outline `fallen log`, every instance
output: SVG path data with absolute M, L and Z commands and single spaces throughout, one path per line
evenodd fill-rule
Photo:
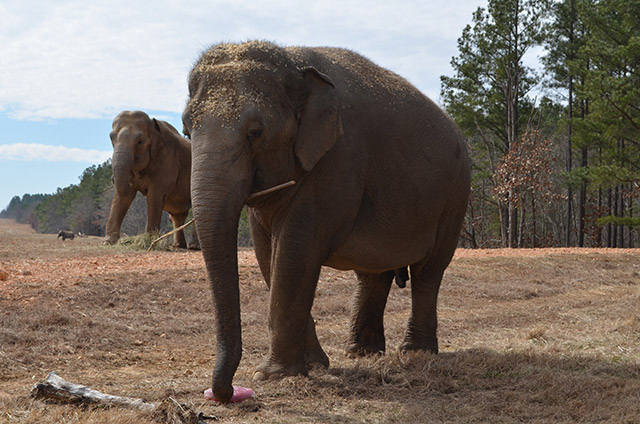
M 207 420 L 217 420 L 216 416 L 206 416 L 202 412 L 198 413 L 192 410 L 189 406 L 181 404 L 172 397 L 167 397 L 159 403 L 149 403 L 143 399 L 117 396 L 106 394 L 92 389 L 86 386 L 72 383 L 62 378 L 55 372 L 50 372 L 46 379 L 35 384 L 30 392 L 30 396 L 37 399 L 66 404 L 86 405 L 91 404 L 106 407 L 126 407 L 140 410 L 149 413 L 156 421 L 171 424 L 207 424 Z
M 117 396 L 107 394 L 91 389 L 86 386 L 72 383 L 62 378 L 55 372 L 50 372 L 45 380 L 40 381 L 34 385 L 30 392 L 30 396 L 36 399 L 52 400 L 56 402 L 74 404 L 97 404 L 105 406 L 121 406 L 150 411 L 156 408 L 156 404 L 147 402 L 143 399 Z

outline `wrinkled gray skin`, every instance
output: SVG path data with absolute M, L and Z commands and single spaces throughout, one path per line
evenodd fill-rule
M 63 241 L 67 239 L 67 238 L 73 240 L 75 236 L 75 235 L 73 232 L 69 231 L 61 230 L 58 234 L 57 238 L 63 237 L 62 238 Z
M 163 210 L 167 211 L 175 229 L 185 223 L 191 205 L 190 188 L 191 160 L 191 143 L 179 134 L 177 130 L 167 122 L 149 118 L 146 113 L 139 111 L 123 111 L 114 119 L 110 136 L 113 147 L 112 166 L 115 191 L 107 224 L 104 244 L 114 244 L 120 237 L 120 229 L 125 216 L 138 191 L 147 198 L 147 220 L 145 232 L 159 231 Z M 174 247 L 181 248 L 188 247 L 182 230 L 174 235 Z M 194 225 L 193 239 L 188 248 L 199 249 L 198 240 Z
M 189 80 L 190 100 L 183 115 L 185 130 L 192 138 L 192 200 L 208 277 L 212 289 L 217 338 L 217 354 L 212 387 L 216 398 L 224 402 L 232 397 L 232 379 L 240 360 L 242 351 L 236 239 L 239 215 L 249 195 L 293 179 L 297 184 L 249 203 L 249 218 L 259 266 L 270 289 L 268 321 L 270 344 L 266 360 L 256 371 L 254 379 L 306 373 L 311 362 L 327 366 L 329 362 L 318 341 L 310 312 L 322 265 L 342 270 L 355 270 L 358 282 L 353 301 L 348 354 L 367 354 L 385 351 L 383 315 L 395 271 L 409 266 L 411 273 L 412 309 L 401 350 L 438 351 L 436 305 L 440 282 L 455 250 L 468 199 L 470 180 L 469 161 L 463 138 L 447 115 L 405 80 L 350 51 L 328 48 L 281 48 L 265 42 L 252 42 L 240 45 L 218 45 L 205 52 L 193 68 Z

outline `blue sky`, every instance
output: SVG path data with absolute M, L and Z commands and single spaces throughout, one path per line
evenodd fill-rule
M 344 0 L 317 0 L 311 3 L 297 0 L 243 1 L 213 0 L 191 1 L 159 0 L 152 2 L 112 0 L 81 1 L 3 0 L 0 4 L 0 210 L 5 208 L 14 195 L 54 193 L 57 188 L 77 184 L 83 169 L 102 162 L 111 156 L 110 132 L 112 119 L 122 110 L 144 110 L 152 116 L 169 121 L 181 131 L 180 116 L 187 97 L 186 79 L 191 66 L 204 48 L 221 41 L 270 40 L 282 45 L 332 46 L 349 48 L 402 75 L 433 99 L 439 101 L 440 75 L 451 75 L 450 59 L 457 54 L 457 40 L 478 7 L 486 7 L 487 0 L 418 0 L 414 1 Z

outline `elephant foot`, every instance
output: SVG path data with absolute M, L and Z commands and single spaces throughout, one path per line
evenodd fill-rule
M 346 348 L 345 352 L 348 357 L 360 357 L 365 356 L 380 355 L 384 354 L 385 350 L 385 346 L 374 346 L 364 345 L 357 343 L 351 343 Z
M 257 368 L 253 376 L 253 380 L 257 381 L 276 380 L 288 376 L 295 376 L 299 375 L 308 376 L 308 371 L 305 364 L 300 364 L 285 366 L 268 361 L 266 361 Z
M 385 338 L 381 331 L 376 332 L 368 330 L 362 330 L 360 333 L 353 335 L 351 343 L 347 346 L 346 351 L 347 356 L 353 357 L 384 354 L 386 349 Z
M 185 249 L 187 248 L 186 243 L 177 243 L 179 244 L 174 244 L 172 245 L 172 249 L 176 250 L 179 249 Z
M 119 238 L 107 237 L 102 241 L 102 245 L 113 245 L 117 242 Z
M 193 250 L 200 251 L 201 249 L 198 243 L 191 242 L 187 247 L 188 250 Z
M 326 354 L 321 347 L 317 346 L 319 347 L 310 352 L 305 352 L 305 363 L 309 368 L 314 367 L 328 368 L 330 363 L 328 356 Z
M 421 351 L 430 352 L 434 354 L 437 354 L 439 350 L 437 338 L 433 337 L 432 338 L 428 338 L 423 341 L 418 342 L 414 340 L 407 339 L 401 344 L 400 349 L 402 352 L 413 351 Z

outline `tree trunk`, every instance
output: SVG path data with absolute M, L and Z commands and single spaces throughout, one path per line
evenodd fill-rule
M 467 232 L 470 238 L 470 244 L 473 249 L 477 249 L 478 245 L 476 239 L 475 220 L 476 218 L 475 213 L 475 209 L 473 203 L 473 199 L 470 199 L 469 206 L 469 212 L 470 216 L 469 229 Z
M 535 197 L 532 196 L 531 202 L 532 230 L 532 245 L 533 249 L 538 247 L 537 243 L 536 230 L 537 225 L 536 218 Z
M 611 248 L 615 246 L 615 234 L 614 236 L 615 229 L 615 225 L 611 221 L 608 225 L 608 240 L 607 247 Z M 615 216 L 615 212 L 613 206 L 613 192 L 610 187 L 608 190 L 608 208 L 610 216 Z
M 499 201 L 498 207 L 499 219 L 500 223 L 501 239 L 501 247 L 508 247 L 508 207 L 500 202 Z
M 617 202 L 619 203 L 618 208 L 618 217 L 624 218 L 625 214 L 624 207 L 624 186 L 620 185 L 618 189 L 617 187 L 618 195 Z M 618 235 L 617 248 L 623 248 L 624 244 L 625 226 L 622 224 L 620 224 L 618 230 Z
M 602 216 L 602 201 L 603 195 L 601 186 L 599 186 L 598 189 L 597 210 L 598 218 Z M 597 226 L 597 234 L 596 239 L 597 247 L 602 247 L 603 243 L 603 235 L 602 226 L 598 225 Z
M 579 194 L 579 213 L 578 222 L 579 226 L 578 237 L 578 247 L 584 247 L 585 218 L 586 209 L 587 193 L 587 181 L 582 181 Z M 584 168 L 587 166 L 587 153 L 588 153 L 586 148 L 582 148 L 581 167 Z
M 632 219 L 634 217 L 633 196 L 633 188 L 631 185 L 629 188 L 630 195 L 629 202 L 629 215 Z M 628 230 L 629 234 L 629 248 L 634 248 L 635 246 L 634 239 L 635 235 L 635 231 L 633 226 L 630 226 Z
M 524 247 L 524 238 L 526 219 L 525 220 L 526 214 L 526 210 L 524 206 L 523 206 L 525 201 L 523 199 L 523 205 L 517 209 L 520 211 L 520 220 L 518 234 L 518 238 L 517 247 Z
M 517 232 L 518 224 L 518 210 L 516 206 L 512 203 L 510 204 L 509 219 L 509 241 L 510 245 L 509 247 L 513 248 L 518 247 L 518 230 Z
M 568 123 L 567 146 L 567 163 L 566 165 L 568 174 L 572 171 L 572 129 L 573 107 L 573 77 L 569 76 L 569 88 L 568 111 Z M 568 247 L 571 245 L 571 233 L 573 217 L 572 209 L 573 195 L 572 187 L 569 185 L 567 189 L 567 208 L 566 223 L 565 246 Z M 574 35 L 572 30 L 570 36 Z

